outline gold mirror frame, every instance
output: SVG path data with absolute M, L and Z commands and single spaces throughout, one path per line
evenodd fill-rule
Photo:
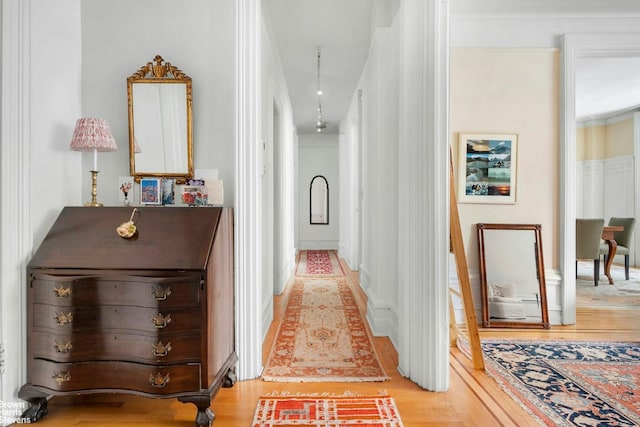
M 152 62 L 148 62 L 135 73 L 127 78 L 129 132 L 130 173 L 138 183 L 142 177 L 174 178 L 177 183 L 183 183 L 188 179 L 193 177 L 193 141 L 192 118 L 192 79 L 176 67 L 165 61 L 160 55 L 156 55 Z M 173 103 L 160 103 L 161 98 L 172 98 Z M 171 120 L 164 120 L 165 116 L 171 116 Z M 178 165 L 167 166 L 170 162 Z M 171 114 L 167 114 L 166 109 L 170 109 Z M 133 99 L 137 93 L 138 99 Z
M 486 224 L 478 223 L 477 227 L 483 323 L 483 327 L 524 328 L 549 328 L 546 288 L 540 224 Z

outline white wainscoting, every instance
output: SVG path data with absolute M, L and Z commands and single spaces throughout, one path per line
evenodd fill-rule
M 576 167 L 576 216 L 579 218 L 599 218 L 604 217 L 604 165 L 602 160 L 590 160 L 577 162 Z
M 562 282 L 560 273 L 558 269 L 545 268 L 546 291 L 547 297 L 547 304 L 549 316 L 549 323 L 552 325 L 560 325 L 562 322 L 561 309 L 561 286 Z M 473 297 L 474 309 L 478 324 L 482 325 L 482 305 L 479 270 L 477 268 L 469 270 L 469 278 Z M 460 292 L 460 284 L 457 273 L 454 255 L 450 255 L 449 270 L 449 287 Z M 456 323 L 463 324 L 466 322 L 462 300 L 456 295 L 452 293 L 452 300 Z
M 589 218 L 602 217 L 607 221 L 611 217 L 633 217 L 635 206 L 635 160 L 633 155 L 597 160 L 577 161 L 576 166 L 576 217 L 581 218 Z M 635 264 L 635 250 L 632 246 L 631 263 Z M 623 262 L 622 258 L 614 260 L 618 262 Z

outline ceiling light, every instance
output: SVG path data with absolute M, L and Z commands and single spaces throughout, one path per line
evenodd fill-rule
M 321 100 L 321 96 L 323 92 L 321 88 L 320 81 L 320 65 L 321 53 L 321 49 L 318 45 L 317 52 L 317 86 L 318 104 L 317 113 L 318 111 L 316 126 L 316 131 L 320 132 L 327 127 L 327 123 L 323 119 L 322 107 Z

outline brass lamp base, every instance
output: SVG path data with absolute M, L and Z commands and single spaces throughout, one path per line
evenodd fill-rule
M 98 171 L 94 170 L 91 170 L 92 178 L 92 184 L 91 201 L 84 204 L 86 205 L 83 206 L 90 207 L 102 207 L 103 205 L 102 203 L 98 203 L 97 200 L 97 177 Z

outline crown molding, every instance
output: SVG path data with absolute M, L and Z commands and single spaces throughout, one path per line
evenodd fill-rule
M 583 128 L 595 126 L 604 126 L 633 118 L 635 114 L 640 110 L 640 105 L 637 105 L 623 110 L 582 118 L 576 119 L 576 128 Z
M 602 16 L 604 14 L 622 16 L 627 16 L 633 13 L 640 15 L 640 5 L 637 0 L 451 0 L 451 13 L 452 17 L 463 15 L 483 15 L 512 16 L 525 14 L 529 15 L 533 14 L 550 16 L 562 14 Z

